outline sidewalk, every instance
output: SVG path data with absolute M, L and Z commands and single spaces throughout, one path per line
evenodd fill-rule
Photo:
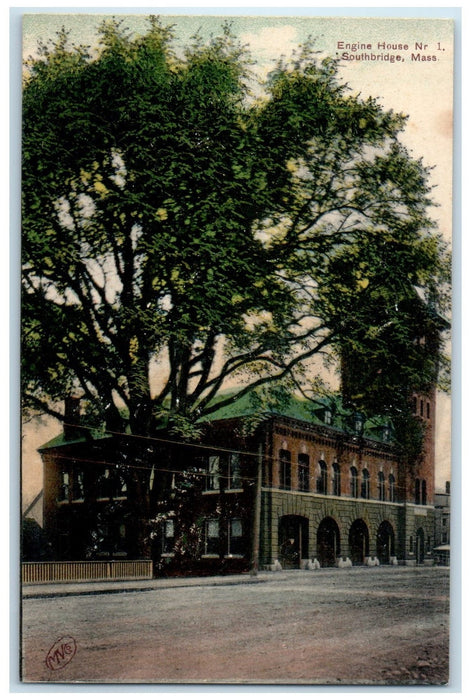
M 204 586 L 223 586 L 243 584 L 254 584 L 267 581 L 270 577 L 270 572 L 264 572 L 252 577 L 249 573 L 222 576 L 162 578 L 147 580 L 92 581 L 76 582 L 44 583 L 40 584 L 34 583 L 22 584 L 22 599 L 105 594 L 147 591 L 162 589 Z

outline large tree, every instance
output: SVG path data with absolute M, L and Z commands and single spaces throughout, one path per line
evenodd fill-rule
M 447 254 L 431 220 L 427 169 L 407 152 L 399 139 L 407 117 L 383 109 L 375 99 L 354 95 L 339 78 L 336 60 L 320 58 L 309 42 L 289 60 L 281 60 L 260 87 L 250 72 L 250 58 L 225 25 L 220 36 L 204 42 L 198 36 L 182 54 L 175 53 L 173 30 L 151 17 L 146 35 L 133 38 L 119 21 L 104 22 L 98 52 L 69 45 L 65 30 L 26 64 L 23 109 L 23 396 L 26 406 L 59 416 L 58 401 L 79 388 L 98 420 L 111 429 L 149 435 L 164 418 L 173 429 L 188 437 L 196 421 L 233 398 L 221 391 L 229 384 L 236 385 L 238 396 L 266 383 L 283 381 L 308 394 L 310 386 L 309 362 L 319 354 L 358 363 L 359 372 L 350 374 L 350 397 L 363 410 L 395 410 L 412 389 L 427 387 L 435 376 L 441 343 L 427 349 L 415 340 L 426 329 L 437 339 L 438 318 L 446 306 Z

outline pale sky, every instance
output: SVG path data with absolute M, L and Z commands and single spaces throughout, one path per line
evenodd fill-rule
M 386 108 L 410 115 L 402 140 L 415 158 L 422 157 L 425 165 L 434 167 L 430 183 L 434 188 L 433 197 L 439 206 L 433 213 L 443 234 L 451 241 L 452 225 L 453 26 L 451 21 L 440 19 L 396 19 L 341 17 L 237 16 L 232 18 L 232 28 L 249 47 L 260 72 L 266 72 L 281 54 L 287 55 L 309 36 L 314 37 L 320 53 L 341 57 L 346 50 L 348 57 L 340 63 L 340 76 L 347 81 L 354 93 L 375 97 Z M 34 53 L 38 38 L 49 40 L 63 26 L 70 30 L 73 42 L 93 45 L 97 38 L 96 28 L 104 16 L 84 13 L 85 14 L 27 14 L 23 19 L 24 56 Z M 53 422 L 26 425 L 23 464 L 23 491 L 25 504 L 30 502 L 42 486 L 42 466 L 36 448 L 58 432 L 58 423 Z M 450 398 L 441 396 L 439 402 L 437 441 L 437 469 L 436 488 L 442 491 L 446 480 L 450 479 Z M 227 17 L 187 15 L 161 16 L 162 20 L 174 25 L 182 47 L 197 29 L 205 36 L 218 33 L 222 23 Z M 140 33 L 146 30 L 145 15 L 127 15 L 126 26 Z M 348 49 L 356 44 L 371 48 Z M 394 62 L 384 59 L 394 56 Z

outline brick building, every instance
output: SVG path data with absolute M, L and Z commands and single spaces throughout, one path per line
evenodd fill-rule
M 434 462 L 435 396 L 415 395 L 413 408 L 425 425 L 424 455 L 414 464 L 403 463 L 395 446 L 390 422 L 381 418 L 364 421 L 362 416 L 344 411 L 339 396 L 326 397 L 313 404 L 293 398 L 281 412 L 274 410 L 255 416 L 253 405 L 247 397 L 212 415 L 201 427 L 201 437 L 190 445 L 173 440 L 163 432 L 151 438 L 104 434 L 66 424 L 64 433 L 40 449 L 44 465 L 44 525 L 58 559 L 153 557 L 157 570 L 193 573 L 249 570 L 259 552 L 259 567 L 286 568 L 388 564 L 395 563 L 410 565 L 432 563 L 435 521 L 434 506 Z M 78 425 L 78 402 L 69 408 L 70 424 Z

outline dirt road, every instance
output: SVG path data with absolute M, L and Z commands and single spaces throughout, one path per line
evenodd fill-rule
M 117 594 L 28 599 L 23 602 L 23 680 L 64 683 L 70 681 L 94 682 L 167 683 L 180 682 L 322 684 L 416 685 L 445 684 L 448 678 L 448 570 L 443 568 L 362 567 L 353 569 L 277 572 L 261 575 L 253 586 L 244 581 L 235 585 L 213 586 L 209 578 L 190 588 L 172 587 Z

